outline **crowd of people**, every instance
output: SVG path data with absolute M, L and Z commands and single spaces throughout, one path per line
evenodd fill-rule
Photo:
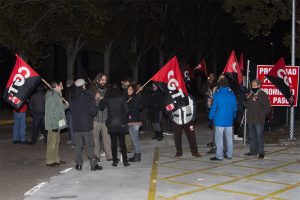
M 103 169 L 99 164 L 101 158 L 104 154 L 107 161 L 112 161 L 112 166 L 117 167 L 119 162 L 118 151 L 122 156 L 122 162 L 124 167 L 130 166 L 130 162 L 141 162 L 142 158 L 140 139 L 140 133 L 147 129 L 152 123 L 153 139 L 160 141 L 164 139 L 161 123 L 165 115 L 167 124 L 174 135 L 175 146 L 176 150 L 175 157 L 179 159 L 182 155 L 182 133 L 184 129 L 189 144 L 191 155 L 195 157 L 200 157 L 196 140 L 195 125 L 197 111 L 195 97 L 188 95 L 188 105 L 175 109 L 171 112 L 166 112 L 164 94 L 156 84 L 152 83 L 151 89 L 144 89 L 137 93 L 141 86 L 127 79 L 119 83 L 108 84 L 108 75 L 99 72 L 88 88 L 85 79 L 67 80 L 65 90 L 61 81 L 52 81 L 49 89 L 45 92 L 44 86 L 40 85 L 20 110 L 15 110 L 14 115 L 15 122 L 13 130 L 13 143 L 36 144 L 40 131 L 44 137 L 44 141 L 47 145 L 46 166 L 56 167 L 66 163 L 60 159 L 59 152 L 60 136 L 63 129 L 68 128 L 68 144 L 75 148 L 75 169 L 81 172 L 83 163 L 82 152 L 85 144 L 92 171 Z M 214 161 L 221 161 L 225 158 L 232 159 L 233 155 L 233 135 L 241 136 L 239 132 L 245 107 L 247 110 L 247 124 L 249 128 L 248 140 L 250 144 L 250 151 L 244 156 L 257 156 L 264 159 L 264 127 L 265 119 L 271 109 L 270 103 L 267 94 L 260 89 L 260 84 L 259 80 L 252 80 L 249 90 L 245 81 L 237 88 L 232 88 L 231 81 L 223 74 L 216 80 L 215 75 L 210 73 L 206 82 L 202 84 L 201 93 L 205 98 L 209 126 L 212 130 L 212 142 L 207 145 L 211 148 L 209 152 L 216 155 L 210 159 Z M 27 105 L 33 118 L 33 128 L 31 141 L 27 142 L 25 136 Z M 127 156 L 129 152 L 133 152 L 131 158 Z

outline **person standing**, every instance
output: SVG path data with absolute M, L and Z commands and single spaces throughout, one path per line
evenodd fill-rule
M 93 129 L 93 119 L 97 114 L 98 110 L 96 105 L 92 98 L 86 91 L 86 86 L 85 88 L 86 83 L 84 79 L 77 79 L 75 82 L 76 89 L 75 87 L 74 91 L 71 96 L 70 103 L 70 110 L 72 114 L 74 132 L 75 150 L 75 155 L 76 161 L 75 159 L 76 164 L 75 169 L 79 171 L 82 170 L 83 161 L 82 157 L 83 143 L 84 139 L 87 149 L 88 157 L 90 161 L 91 171 L 102 170 L 102 166 L 97 165 L 97 160 L 94 155 L 94 140 L 92 131 Z
M 65 113 L 65 109 L 68 109 L 69 106 L 68 103 L 63 103 L 62 99 L 62 95 L 63 85 L 61 81 L 53 81 L 51 84 L 51 89 L 46 92 L 45 97 L 45 128 L 48 132 L 47 145 L 46 162 L 46 166 L 52 167 L 56 167 L 61 164 L 65 164 L 65 162 L 60 160 L 59 152 L 60 134 L 61 130 L 67 127 Z
M 157 86 L 153 83 L 152 84 L 152 92 L 150 96 L 149 109 L 152 126 L 155 134 L 153 138 L 152 136 L 152 139 L 157 139 L 157 141 L 161 141 L 163 138 L 161 123 L 163 111 L 163 94 Z
M 201 156 L 198 151 L 198 147 L 197 147 L 195 131 L 194 127 L 194 123 L 196 119 L 196 106 L 194 98 L 190 95 L 188 97 L 188 105 L 179 108 L 175 110 L 171 110 L 171 111 L 166 110 L 166 112 L 168 116 L 172 122 L 172 128 L 174 132 L 174 139 L 175 143 L 176 151 L 175 157 L 178 158 L 182 156 L 182 133 L 184 129 L 184 131 L 188 140 L 191 154 L 195 157 L 199 157 Z M 164 100 L 167 101 L 167 99 Z M 166 108 L 167 109 L 168 105 Z
M 111 140 L 111 145 L 113 161 L 112 166 L 116 167 L 118 165 L 117 148 L 117 138 L 119 139 L 119 143 L 123 159 L 123 164 L 125 167 L 130 165 L 127 158 L 127 151 L 125 141 L 125 135 L 128 131 L 126 119 L 126 110 L 128 110 L 126 104 L 126 100 L 123 94 L 119 88 L 115 83 L 111 88 L 109 88 L 104 97 L 99 103 L 99 109 L 103 111 L 106 107 L 108 112 L 107 125 Z
M 19 144 L 17 143 L 26 144 L 28 143 L 26 139 L 26 114 L 28 107 L 27 102 L 25 102 L 18 110 L 14 109 L 14 118 L 13 135 L 13 144 Z
M 256 79 L 251 82 L 251 93 L 248 95 L 246 103 L 247 113 L 247 122 L 249 129 L 249 134 L 250 152 L 243 154 L 246 156 L 255 156 L 258 154 L 260 158 L 264 158 L 264 129 L 265 119 L 268 114 L 271 110 L 270 102 L 268 97 L 266 93 L 260 89 L 261 85 L 261 84 L 259 80 Z
M 93 130 L 94 140 L 95 142 L 94 153 L 97 158 L 98 162 L 99 161 L 101 156 L 100 147 L 100 133 L 102 137 L 102 141 L 106 158 L 109 161 L 113 160 L 112 159 L 111 144 L 110 134 L 109 136 L 107 127 L 106 123 L 107 117 L 107 108 L 103 109 L 105 110 L 98 110 L 98 114 L 94 117 Z M 95 88 L 96 92 L 96 94 L 94 90 L 92 93 L 95 98 L 96 104 L 98 107 L 99 102 L 104 96 L 106 92 L 107 88 L 107 75 L 103 73 L 99 73 L 96 77 L 94 81 Z
M 227 150 L 225 154 L 225 158 L 232 159 L 233 153 L 233 125 L 236 114 L 237 109 L 236 98 L 232 91 L 229 87 L 229 81 L 225 78 L 219 79 L 219 84 L 220 88 L 216 90 L 216 91 L 213 97 L 213 102 L 209 114 L 209 119 L 213 121 L 215 128 L 215 133 L 216 153 L 215 157 L 214 157 L 209 160 L 216 161 L 220 161 L 224 159 L 223 146 L 223 135 L 225 135 L 227 146 Z
M 29 100 L 29 106 L 30 112 L 33 118 L 33 128 L 31 140 L 30 144 L 34 145 L 37 141 L 39 133 L 39 131 L 41 131 L 44 137 L 44 142 L 47 143 L 47 133 L 45 129 L 45 93 L 41 84 L 40 86 L 38 86 L 36 90 L 31 96 Z
M 139 130 L 142 124 L 140 116 L 141 100 L 141 95 L 139 94 L 135 94 L 136 90 L 136 89 L 135 85 L 130 84 L 127 88 L 128 93 L 127 100 L 128 111 L 127 118 L 129 131 L 134 147 L 134 156 L 128 159 L 130 163 L 131 162 L 140 162 L 141 160 L 140 142 L 139 135 Z

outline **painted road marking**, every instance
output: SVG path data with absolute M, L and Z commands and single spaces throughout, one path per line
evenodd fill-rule
M 32 195 L 38 191 L 39 189 L 48 184 L 48 182 L 43 182 L 39 184 L 34 187 L 25 193 L 25 194 L 23 195 L 27 197 Z

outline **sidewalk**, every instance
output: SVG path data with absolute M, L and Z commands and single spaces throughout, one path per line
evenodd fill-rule
M 198 200 L 218 199 L 222 200 L 243 199 L 299 199 L 300 187 L 300 148 L 295 146 L 265 146 L 266 154 L 265 159 L 252 158 L 247 158 L 240 155 L 250 150 L 239 141 L 235 141 L 235 145 L 234 156 L 232 160 L 228 160 L 212 162 L 209 158 L 215 156 L 207 153 L 208 149 L 205 144 L 210 141 L 211 131 L 204 125 L 196 126 L 197 140 L 200 152 L 203 156 L 199 158 L 192 157 L 189 152 L 186 138 L 183 134 L 183 144 L 184 150 L 183 157 L 179 159 L 174 158 L 175 152 L 173 136 L 165 136 L 164 140 L 160 142 L 151 140 L 151 134 L 146 134 L 141 137 L 142 163 L 132 163 L 131 166 L 124 168 L 121 162 L 116 168 L 111 166 L 111 162 L 101 159 L 101 165 L 105 168 L 101 171 L 91 172 L 87 161 L 84 163 L 83 170 L 78 172 L 72 168 L 66 168 L 58 175 L 45 182 L 37 183 L 38 186 L 27 192 L 25 196 L 27 200 L 55 199 L 104 200 L 141 200 L 145 199 L 152 200 L 156 199 L 161 200 L 171 199 Z

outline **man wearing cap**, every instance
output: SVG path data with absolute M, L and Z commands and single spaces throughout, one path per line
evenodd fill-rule
M 82 166 L 83 162 L 82 158 L 83 140 L 84 138 L 86 144 L 88 157 L 90 161 L 91 170 L 93 171 L 102 169 L 102 167 L 98 165 L 94 155 L 94 142 L 92 130 L 93 130 L 93 120 L 97 113 L 97 108 L 92 98 L 86 91 L 86 83 L 84 79 L 78 79 L 74 82 L 76 87 L 74 91 L 71 95 L 70 104 L 70 109 L 72 114 L 73 126 L 74 130 L 75 152 L 76 164 L 75 169 L 79 171 L 82 170 Z

